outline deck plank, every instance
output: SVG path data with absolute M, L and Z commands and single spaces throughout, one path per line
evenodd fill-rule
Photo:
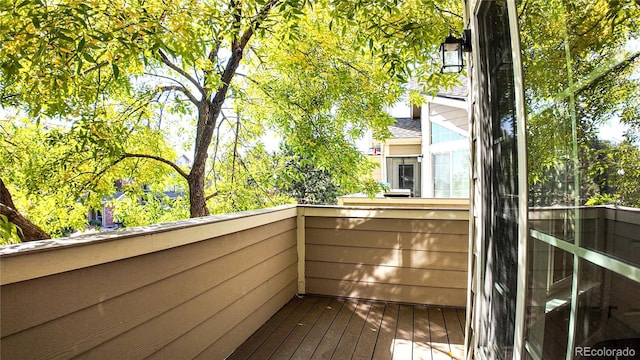
M 433 360 L 451 360 L 449 342 L 444 321 L 443 312 L 441 308 L 431 306 L 428 308 L 430 327 L 432 354 Z
M 374 302 L 371 307 L 368 314 L 365 325 L 359 338 L 352 358 L 354 360 L 369 360 L 372 358 L 378 336 L 380 331 L 385 304 L 381 302 Z
M 245 359 L 294 359 L 298 360 L 315 359 L 354 359 L 358 360 L 379 359 L 424 360 L 463 359 L 465 309 L 445 308 L 427 305 L 412 305 L 366 300 L 344 299 L 321 296 L 304 296 L 304 299 L 294 298 L 262 326 L 239 348 L 228 359 L 232 360 Z
M 399 309 L 398 322 L 394 343 L 392 359 L 395 360 L 401 360 L 412 359 L 413 349 L 413 306 L 407 305 L 400 305 Z
M 287 337 L 269 359 L 280 360 L 287 360 L 291 358 L 306 336 L 315 325 L 315 324 L 322 314 L 326 307 L 330 302 L 330 298 L 319 298 L 317 302 L 313 306 L 298 322 L 296 327 L 291 331 Z
M 393 341 L 397 326 L 397 321 L 399 310 L 399 305 L 390 303 L 386 305 L 383 315 L 380 333 L 377 340 L 374 353 L 372 358 L 376 360 L 387 360 L 391 359 L 393 351 Z
M 305 297 L 301 305 L 297 307 L 295 311 L 291 313 L 269 337 L 256 350 L 248 359 L 253 359 L 255 360 L 269 358 L 278 348 L 282 344 L 289 334 L 294 330 L 298 323 L 307 313 L 317 301 L 319 298 L 309 297 Z
M 446 328 L 448 336 L 452 358 L 456 360 L 462 360 L 464 357 L 464 334 L 460 326 L 460 322 L 456 313 L 456 309 L 447 308 L 443 310 Z
M 254 353 L 258 347 L 262 345 L 275 330 L 277 330 L 284 320 L 290 316 L 303 302 L 302 298 L 295 297 L 290 301 L 267 321 L 264 325 L 249 337 L 242 346 L 237 349 L 226 359 L 231 360 L 242 360 L 246 359 Z
M 413 352 L 412 360 L 432 360 L 430 341 L 429 324 L 427 306 L 416 306 L 414 309 L 414 329 Z
M 357 307 L 359 301 L 349 300 L 345 300 L 344 304 L 331 325 L 327 330 L 311 358 L 312 359 L 331 359 L 338 343 L 343 334 L 348 323 L 353 315 L 354 311 Z
M 331 301 L 323 310 L 322 314 L 311 330 L 304 339 L 292 357 L 292 359 L 299 360 L 305 360 L 310 358 L 313 354 L 322 340 L 325 334 L 340 311 L 345 301 L 341 299 L 331 299 Z
M 357 342 L 362 332 L 365 325 L 367 316 L 371 307 L 371 302 L 365 302 L 361 301 L 355 311 L 349 323 L 346 328 L 344 333 L 337 346 L 332 359 L 349 359 L 353 356 Z

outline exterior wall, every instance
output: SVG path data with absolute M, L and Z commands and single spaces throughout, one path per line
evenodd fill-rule
M 343 206 L 377 206 L 400 207 L 418 207 L 441 208 L 453 208 L 468 209 L 469 205 L 469 201 L 465 199 L 414 198 L 377 198 L 355 197 L 338 197 L 338 205 Z
M 113 208 L 114 207 L 106 206 L 104 208 L 103 206 L 102 219 L 102 226 L 110 226 L 114 225 L 114 221 Z
M 5 247 L 1 251 L 1 359 L 95 358 L 191 358 L 224 359 L 297 292 L 296 207 L 288 206 L 241 214 L 197 219 L 76 239 L 51 240 Z
M 379 165 L 373 170 L 373 179 L 376 181 L 381 182 L 385 181 L 384 178 L 383 169 L 385 165 L 384 163 L 384 159 L 382 155 L 373 155 L 368 158 Z
M 421 154 L 421 146 L 419 140 L 414 144 L 388 144 L 388 151 L 384 154 L 390 156 L 411 155 L 416 155 Z
M 304 208 L 306 256 L 306 293 L 385 300 L 390 301 L 463 307 L 466 303 L 468 247 L 468 209 L 433 210 L 417 209 L 370 209 Z

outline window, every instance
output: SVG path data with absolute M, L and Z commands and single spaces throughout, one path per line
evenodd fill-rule
M 434 144 L 446 142 L 462 140 L 466 140 L 468 138 L 456 132 L 436 123 L 431 122 L 431 143 Z
M 640 31 L 640 8 L 632 3 L 615 3 L 580 0 L 571 2 L 536 0 L 519 4 L 518 17 L 521 43 L 527 142 L 529 244 L 524 346 L 530 359 L 586 358 L 604 349 L 631 349 L 637 356 L 640 352 L 640 316 L 637 305 L 640 301 L 640 200 L 637 176 L 640 163 L 640 139 L 638 135 L 638 104 L 640 100 Z
M 434 197 L 439 198 L 467 198 L 469 195 L 469 151 L 465 149 L 441 153 L 436 153 L 432 155 L 433 163 L 434 193 Z
M 414 186 L 414 164 L 398 164 L 399 188 L 402 189 L 409 189 L 413 190 Z

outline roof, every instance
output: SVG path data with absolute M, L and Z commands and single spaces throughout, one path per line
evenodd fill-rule
M 420 119 L 404 118 L 396 118 L 396 123 L 388 128 L 392 134 L 391 138 L 419 138 L 422 136 L 421 129 L 421 123 Z
M 468 92 L 468 79 L 465 77 L 460 77 L 461 84 L 457 85 L 450 89 L 438 91 L 436 96 L 441 97 L 453 99 L 464 100 L 467 98 Z

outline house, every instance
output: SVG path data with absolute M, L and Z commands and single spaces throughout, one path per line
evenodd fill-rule
M 115 183 L 116 192 L 112 195 L 103 197 L 101 201 L 102 208 L 98 209 L 89 209 L 87 219 L 90 226 L 96 226 L 105 231 L 119 228 L 123 226 L 122 219 L 117 219 L 114 213 L 117 204 L 125 198 L 125 194 L 122 187 L 128 180 L 117 180 Z M 160 193 L 154 193 L 158 198 L 163 197 L 172 202 L 179 198 L 183 198 L 185 194 L 183 187 L 174 185 L 167 188 Z M 144 185 L 142 189 L 146 195 L 152 194 L 149 185 Z M 139 199 L 141 205 L 145 205 L 146 201 L 141 195 Z
M 422 106 L 398 104 L 388 111 L 397 118 L 395 124 L 389 127 L 391 137 L 382 142 L 372 139 L 369 156 L 380 165 L 373 175 L 376 180 L 386 183 L 396 193 L 400 190 L 408 190 L 408 195 L 412 197 L 439 198 L 469 198 L 469 173 L 470 173 L 468 116 L 466 99 L 468 86 L 466 78 L 462 78 L 462 84 L 451 89 L 439 91 L 435 96 L 428 96 Z

